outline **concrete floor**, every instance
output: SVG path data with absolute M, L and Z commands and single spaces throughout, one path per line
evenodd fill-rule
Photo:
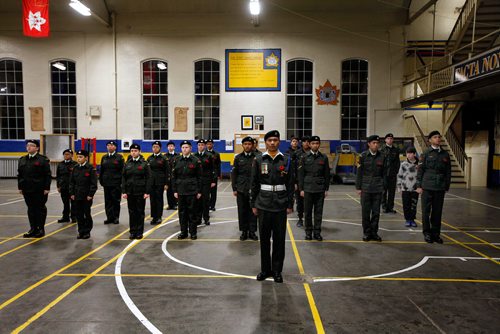
M 258 242 L 239 240 L 235 199 L 227 181 L 220 183 L 217 211 L 212 213 L 212 226 L 199 228 L 198 241 L 178 241 L 175 236 L 179 229 L 176 212 L 165 211 L 164 224 L 154 228 L 148 223 L 144 240 L 131 242 L 128 238 L 126 205 L 123 200 L 121 225 L 104 225 L 103 195 L 100 189 L 94 201 L 94 228 L 90 240 L 76 240 L 76 226 L 69 224 L 57 224 L 62 205 L 57 192 L 49 196 L 46 235 L 43 239 L 22 239 L 19 235 L 28 229 L 25 203 L 16 192 L 16 180 L 0 180 L 0 332 L 22 331 L 29 333 L 142 333 L 152 332 L 189 333 L 311 333 L 324 331 L 330 333 L 500 333 L 500 198 L 498 190 L 477 189 L 471 190 L 453 189 L 444 202 L 444 245 L 424 243 L 420 229 L 412 230 L 404 227 L 401 213 L 381 216 L 382 243 L 361 243 L 360 204 L 352 186 L 333 186 L 325 206 L 322 242 L 305 242 L 303 230 L 295 226 L 296 214 L 290 215 L 283 284 L 255 281 L 260 265 Z M 400 194 L 396 208 L 400 211 Z

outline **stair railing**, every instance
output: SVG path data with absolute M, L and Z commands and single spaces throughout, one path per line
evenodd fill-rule
M 469 189 L 471 182 L 471 172 L 472 160 L 465 152 L 464 148 L 460 145 L 459 141 L 454 133 L 452 129 L 447 129 L 449 130 L 445 133 L 445 137 L 451 150 L 454 155 L 465 178 L 466 182 L 466 188 Z

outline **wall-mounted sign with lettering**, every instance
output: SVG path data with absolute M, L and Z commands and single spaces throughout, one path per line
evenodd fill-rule
M 453 84 L 458 84 L 472 80 L 492 74 L 500 71 L 500 46 L 494 49 L 486 52 L 468 60 L 458 64 L 454 66 L 453 73 Z

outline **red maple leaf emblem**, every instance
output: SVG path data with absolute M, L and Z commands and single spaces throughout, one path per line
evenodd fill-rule
M 85 178 L 86 177 L 90 176 L 90 173 L 86 172 L 85 174 Z
M 209 162 L 208 158 L 207 160 L 206 158 L 205 163 L 208 164 Z
M 40 162 L 37 161 L 33 164 L 36 166 L 40 166 Z
M 284 171 L 285 169 L 285 165 L 284 167 L 283 165 L 279 167 L 280 172 L 281 171 Z
M 115 159 L 113 163 L 116 165 L 118 164 L 118 161 L 116 160 Z
M 322 161 L 319 161 L 320 166 L 321 165 L 324 165 L 324 161 L 320 160 Z
M 194 165 L 192 164 L 191 164 L 187 166 L 191 169 L 194 169 Z
M 143 167 L 142 166 L 138 166 L 138 170 L 143 170 Z

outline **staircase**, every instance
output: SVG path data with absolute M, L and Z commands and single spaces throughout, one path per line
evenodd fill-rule
M 446 49 L 448 54 L 452 53 L 452 63 L 460 62 L 469 58 L 469 54 L 473 55 L 481 53 L 493 47 L 495 40 L 499 37 L 500 19 L 500 0 L 467 0 L 464 5 L 447 42 Z

